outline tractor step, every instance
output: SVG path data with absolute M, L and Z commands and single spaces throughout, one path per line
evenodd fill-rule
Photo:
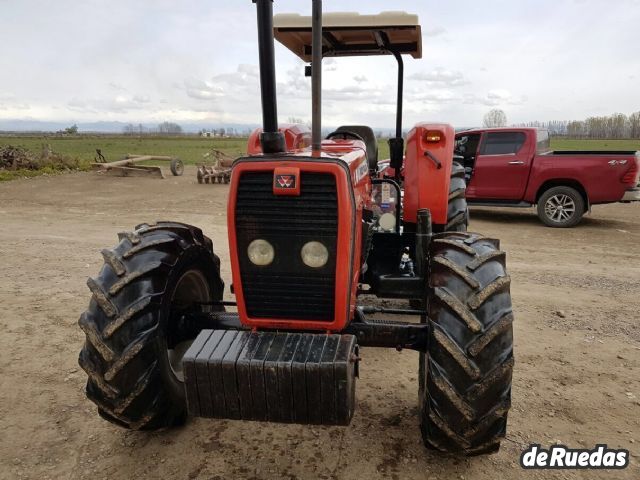
M 354 335 L 216 330 L 202 330 L 183 357 L 184 380 L 189 414 L 202 417 L 266 421 L 290 423 L 336 425 L 349 425 L 355 404 L 355 381 L 358 374 L 358 346 Z

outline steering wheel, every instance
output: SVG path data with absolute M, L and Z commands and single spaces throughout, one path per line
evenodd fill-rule
M 346 140 L 350 138 L 364 142 L 364 139 L 358 134 L 354 132 L 346 130 L 337 130 L 327 135 L 326 139 L 340 138 Z

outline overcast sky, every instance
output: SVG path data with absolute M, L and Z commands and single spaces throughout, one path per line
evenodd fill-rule
M 0 0 L 0 118 L 79 122 L 94 121 L 260 123 L 255 8 L 250 0 L 68 1 Z M 423 28 L 423 59 L 406 58 L 405 126 L 420 121 L 445 121 L 460 126 L 480 125 L 483 114 L 493 107 L 503 108 L 510 123 L 534 120 L 577 119 L 616 112 L 629 113 L 640 110 L 640 0 L 432 1 L 324 0 L 324 10 L 374 13 L 394 9 L 418 14 Z M 395 96 L 395 60 L 391 57 L 324 59 L 324 124 L 366 123 L 376 127 L 392 127 Z M 310 119 L 310 80 L 303 77 L 303 63 L 276 43 L 280 122 L 292 117 Z M 310 14 L 311 0 L 274 0 L 274 12 Z

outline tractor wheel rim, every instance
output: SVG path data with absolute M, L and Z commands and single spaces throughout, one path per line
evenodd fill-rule
M 211 300 L 211 296 L 208 282 L 202 273 L 197 270 L 189 270 L 181 276 L 176 285 L 171 302 L 172 306 L 190 305 L 196 303 L 207 302 Z M 167 355 L 172 372 L 180 382 L 184 382 L 184 376 L 182 364 L 182 358 L 195 339 L 187 339 L 178 343 L 172 348 L 167 348 Z
M 556 222 L 560 222 L 567 221 L 572 218 L 576 210 L 575 202 L 571 197 L 565 194 L 558 194 L 549 198 L 545 204 L 545 213 L 547 217 Z

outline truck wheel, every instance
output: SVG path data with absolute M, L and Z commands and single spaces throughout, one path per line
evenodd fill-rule
M 540 219 L 546 226 L 563 228 L 572 227 L 579 223 L 585 211 L 584 199 L 578 191 L 573 188 L 566 186 L 559 186 L 551 188 L 543 193 L 538 201 L 537 208 L 537 212 Z
M 224 285 L 220 277 L 220 261 L 212 250 L 212 243 L 199 228 L 175 222 L 159 222 L 154 225 L 140 224 L 134 232 L 120 234 L 120 243 L 112 250 L 102 250 L 105 263 L 97 277 L 88 279 L 87 284 L 93 295 L 88 308 L 80 317 L 79 324 L 87 338 L 79 356 L 79 364 L 88 376 L 86 396 L 98 406 L 98 413 L 110 422 L 131 429 L 155 429 L 177 424 L 186 417 L 186 406 L 181 363 L 182 356 L 198 332 L 190 331 L 177 321 L 180 309 L 196 302 L 221 301 Z
M 461 232 L 467 231 L 469 217 L 467 204 L 465 195 L 466 185 L 464 174 L 464 167 L 459 163 L 454 161 L 452 167 L 449 191 L 447 221 L 447 225 L 440 225 L 434 224 L 433 227 L 434 232 L 456 231 Z
M 173 175 L 176 176 L 182 176 L 184 171 L 184 165 L 182 161 L 178 158 L 175 158 L 171 160 L 170 169 Z
M 434 236 L 430 249 L 430 277 L 427 298 L 427 315 L 424 319 L 430 324 L 427 354 L 420 354 L 420 381 L 419 390 L 422 436 L 426 446 L 440 451 L 463 454 L 467 456 L 496 452 L 506 432 L 507 414 L 510 407 L 511 383 L 513 363 L 512 308 L 509 290 L 510 280 L 505 268 L 505 254 L 498 249 L 498 242 L 475 234 L 447 233 Z

